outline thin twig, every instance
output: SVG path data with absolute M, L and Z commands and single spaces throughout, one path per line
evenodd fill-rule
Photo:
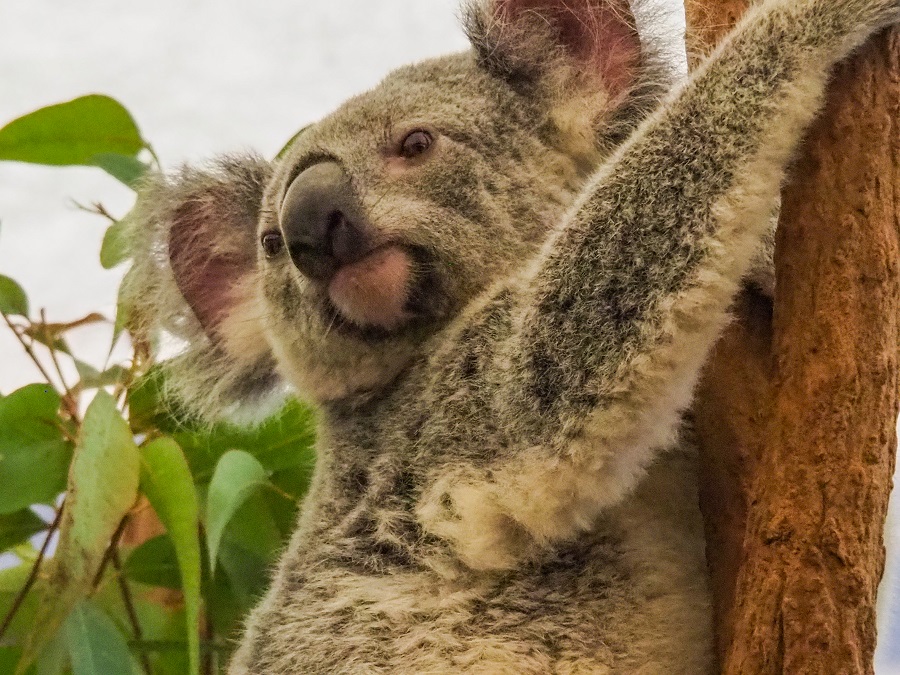
M 113 224 L 117 222 L 117 219 L 109 213 L 101 203 L 97 202 L 92 203 L 90 206 L 86 206 L 75 200 L 70 200 L 76 209 L 95 215 L 98 215 L 106 218 Z
M 54 533 L 60 524 L 65 504 L 63 501 L 58 508 L 54 519 L 48 529 L 47 534 L 32 568 L 28 578 L 16 597 L 12 605 L 4 618 L 2 625 L 0 625 L 0 638 L 2 638 L 19 609 L 25 597 L 33 585 L 37 578 L 40 567 Z
M 28 356 L 29 356 L 49 385 L 56 389 L 56 386 L 49 374 L 38 359 L 31 346 L 25 342 L 13 323 L 9 319 L 6 313 L 0 312 L 7 325 L 16 337 Z
M 95 591 L 98 587 L 101 581 L 106 568 L 110 561 L 130 517 L 127 513 L 122 519 L 117 527 L 110 540 L 110 544 L 105 551 L 99 567 L 94 577 L 92 584 L 92 590 Z
M 65 438 L 69 442 L 73 444 L 77 442 L 76 436 L 73 436 L 69 429 L 66 428 L 65 425 L 58 420 L 53 420 L 51 423 L 53 427 L 57 429 Z
M 78 413 L 76 399 L 66 381 L 56 354 L 56 349 L 52 346 L 54 342 L 53 337 L 47 327 L 46 314 L 43 308 L 40 311 L 42 331 L 46 341 L 45 346 L 49 347 L 51 360 L 55 368 L 64 391 L 70 415 L 76 424 L 80 423 Z
M 142 641 L 143 637 L 130 589 L 126 578 L 123 572 L 117 544 L 116 542 L 111 555 L 111 561 L 118 574 L 118 581 L 121 593 L 134 634 L 135 638 L 139 645 Z M 151 675 L 152 672 L 147 652 L 143 647 L 139 646 L 138 649 L 142 665 L 147 675 Z

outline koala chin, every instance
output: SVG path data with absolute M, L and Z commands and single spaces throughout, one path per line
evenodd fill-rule
M 682 418 L 700 369 L 728 317 L 728 308 L 749 271 L 764 286 L 772 273 L 764 251 L 785 168 L 820 105 L 830 69 L 871 33 L 900 19 L 900 0 L 765 0 L 756 4 L 728 39 L 688 80 L 673 87 L 650 39 L 640 36 L 625 0 L 484 0 L 463 6 L 471 50 L 401 68 L 298 135 L 287 152 L 271 163 L 255 156 L 231 156 L 146 183 L 132 225 L 134 264 L 124 287 L 139 325 L 180 337 L 185 351 L 165 364 L 177 395 L 205 416 L 258 410 L 286 395 L 301 395 L 321 407 L 316 473 L 293 538 L 231 664 L 231 673 L 712 673 L 712 631 L 691 433 Z

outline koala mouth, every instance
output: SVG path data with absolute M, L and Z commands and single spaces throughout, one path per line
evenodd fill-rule
M 341 266 L 327 284 L 327 295 L 331 304 L 341 317 L 359 327 L 370 327 L 390 332 L 395 330 L 413 317 L 407 308 L 415 276 L 415 263 L 411 255 L 400 246 L 388 245 L 376 249 L 358 261 Z
M 340 267 L 324 288 L 324 319 L 331 328 L 355 335 L 368 341 L 385 339 L 411 325 L 438 319 L 448 311 L 449 299 L 436 271 L 437 265 L 424 250 L 391 244 L 377 248 L 360 260 Z

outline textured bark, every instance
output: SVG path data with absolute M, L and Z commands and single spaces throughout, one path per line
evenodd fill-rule
M 701 492 L 715 602 L 718 647 L 724 673 L 871 673 L 875 639 L 875 595 L 884 560 L 882 533 L 896 446 L 898 321 L 900 310 L 900 40 L 896 29 L 875 39 L 836 72 L 825 112 L 812 130 L 784 197 L 777 241 L 777 288 L 771 332 L 763 301 L 744 297 L 735 308 L 738 318 L 720 342 L 699 389 L 694 411 L 703 453 Z M 726 24 L 736 18 L 734 1 L 693 0 L 688 3 L 689 42 L 697 52 L 724 32 Z

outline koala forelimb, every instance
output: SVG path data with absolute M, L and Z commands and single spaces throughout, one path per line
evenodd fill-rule
M 468 7 L 467 27 L 475 50 L 404 68 L 297 136 L 287 154 L 271 165 L 252 157 L 150 187 L 139 212 L 140 251 L 127 284 L 148 325 L 166 324 L 188 341 L 188 352 L 169 369 L 207 409 L 222 409 L 289 386 L 320 404 L 322 416 L 316 476 L 298 527 L 266 598 L 253 615 L 231 671 L 237 673 L 697 673 L 711 670 L 711 628 L 689 430 L 678 440 L 680 413 L 689 402 L 700 366 L 726 321 L 728 306 L 767 234 L 786 165 L 819 106 L 831 67 L 878 28 L 900 20 L 900 0 L 768 0 L 757 5 L 689 80 L 663 99 L 652 51 L 638 39 L 629 7 L 617 0 L 490 0 Z

